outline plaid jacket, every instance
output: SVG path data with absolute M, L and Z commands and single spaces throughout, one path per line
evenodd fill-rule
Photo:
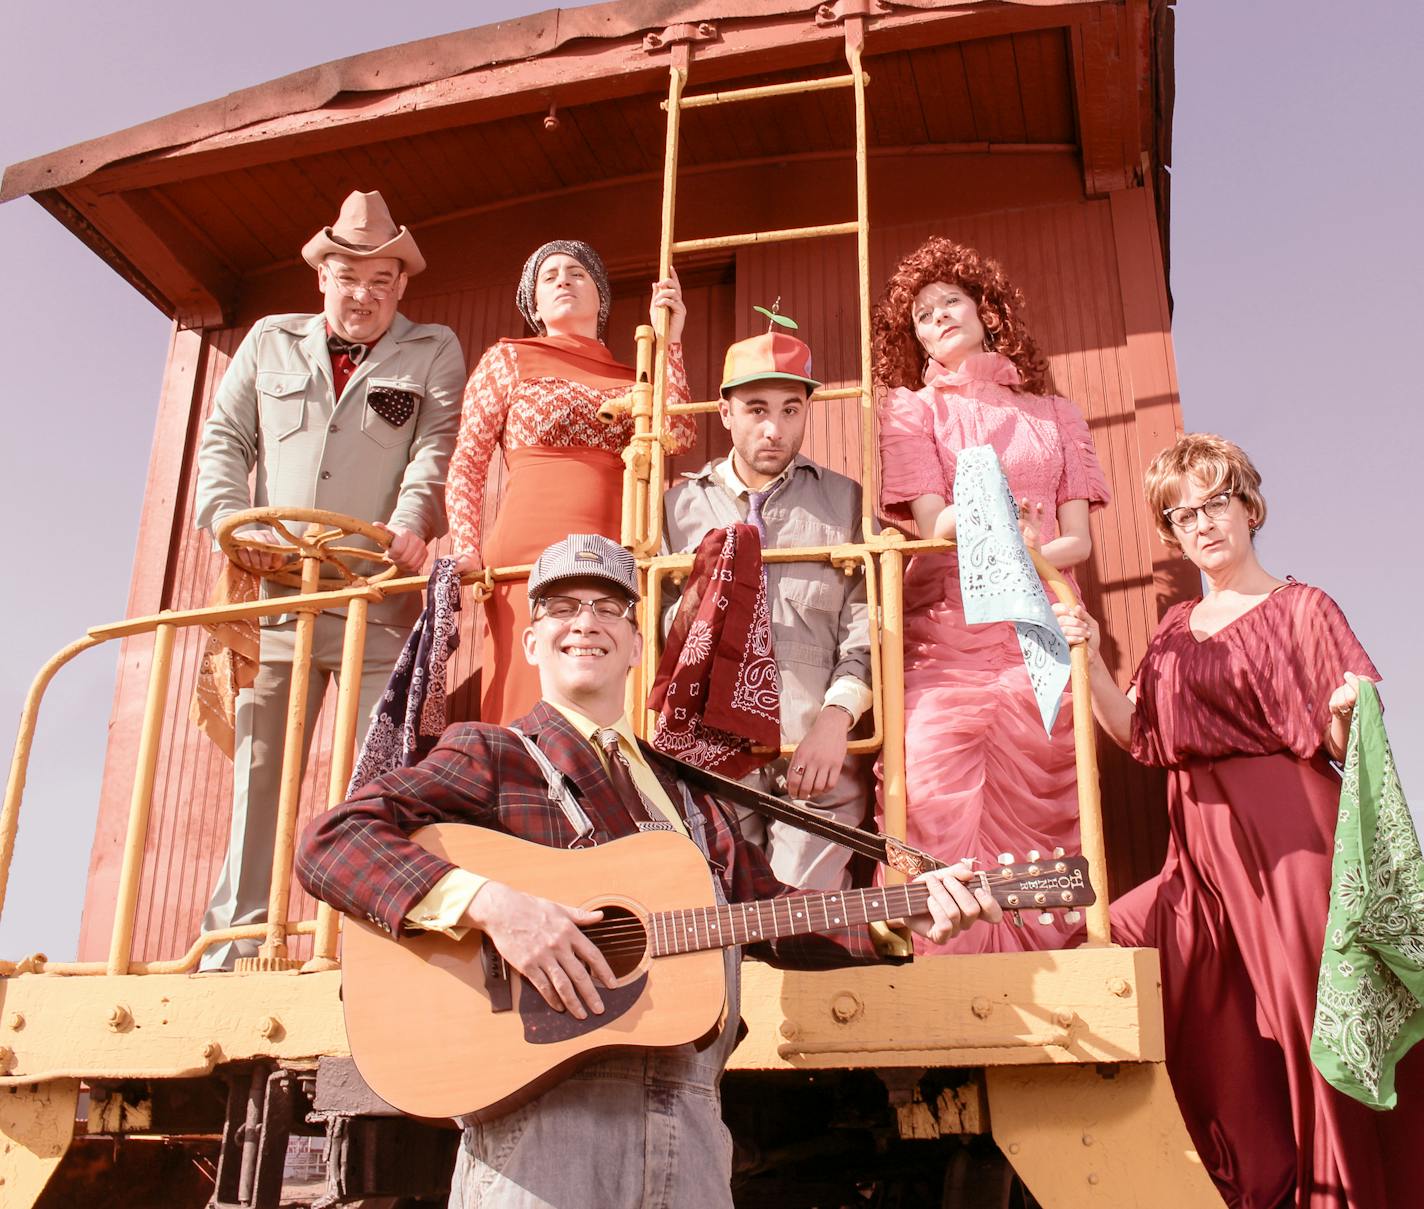
M 296 875 L 306 890 L 344 913 L 364 918 L 394 935 L 401 933 L 406 915 L 453 866 L 408 840 L 408 834 L 427 824 L 453 822 L 487 826 L 526 840 L 564 849 L 576 838 L 561 809 L 549 800 L 546 779 L 517 736 L 505 728 L 486 724 L 450 726 L 430 755 L 416 765 L 389 773 L 363 787 L 352 799 L 317 818 L 303 834 L 297 856 Z M 597 843 L 637 832 L 636 825 L 621 801 L 594 747 L 556 710 L 542 702 L 515 724 L 563 774 L 595 829 Z M 756 901 L 797 892 L 776 879 L 762 850 L 742 837 L 729 806 L 693 790 L 692 802 L 703 814 L 712 864 L 728 902 Z M 828 935 L 787 937 L 747 948 L 747 953 L 788 967 L 817 968 L 877 960 L 867 929 L 845 929 Z M 683 802 L 682 787 L 652 752 L 649 760 L 674 804 Z M 498 879 L 497 868 L 473 870 Z

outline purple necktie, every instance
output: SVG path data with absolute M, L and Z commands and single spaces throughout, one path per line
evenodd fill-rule
M 753 526 L 757 531 L 764 548 L 767 542 L 767 531 L 762 512 L 765 502 L 778 491 L 786 480 L 781 480 L 772 486 L 761 490 L 750 491 L 748 495 L 748 511 L 746 523 Z

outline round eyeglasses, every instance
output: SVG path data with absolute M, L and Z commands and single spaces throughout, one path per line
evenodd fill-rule
M 1174 528 L 1185 533 L 1194 532 L 1198 526 L 1200 515 L 1212 521 L 1219 521 L 1226 515 L 1233 497 L 1232 492 L 1224 492 L 1211 497 L 1197 507 L 1181 506 L 1163 509 L 1162 513 Z
M 597 597 L 591 600 L 582 600 L 572 596 L 552 595 L 540 598 L 535 607 L 537 616 L 562 621 L 572 621 L 586 608 L 598 619 L 604 621 L 614 621 L 631 617 L 636 607 L 635 601 L 605 596 Z
M 357 280 L 340 278 L 333 275 L 329 279 L 340 294 L 346 297 L 355 297 L 359 292 L 363 292 L 371 299 L 377 301 L 385 301 L 396 293 L 398 282 L 383 282 L 375 284 Z

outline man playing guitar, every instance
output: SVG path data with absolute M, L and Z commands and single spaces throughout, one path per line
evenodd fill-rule
M 539 671 L 543 699 L 512 727 L 453 725 L 425 761 L 373 781 L 349 801 L 317 819 L 303 837 L 296 871 L 306 889 L 343 912 L 398 937 L 426 929 L 457 936 L 477 928 L 519 978 L 572 1021 L 592 1020 L 605 1012 L 604 992 L 619 980 L 583 930 L 602 916 L 521 892 L 498 881 L 500 869 L 463 870 L 408 838 L 429 823 L 468 823 L 560 849 L 585 847 L 651 829 L 685 832 L 708 859 L 719 898 L 741 904 L 796 893 L 773 877 L 764 852 L 740 836 L 732 809 L 688 787 L 636 741 L 625 715 L 626 678 L 641 656 L 636 565 L 628 551 L 600 536 L 573 535 L 543 551 L 529 579 L 532 623 L 523 636 L 526 657 Z M 731 1142 L 720 1116 L 719 1081 L 737 1037 L 738 949 L 724 949 L 727 1009 L 722 1027 L 699 1043 L 659 1049 L 625 1048 L 582 1067 L 510 1114 L 467 1123 L 454 1174 L 452 1206 L 730 1207 Z M 984 888 L 968 888 L 969 869 L 961 865 L 925 873 L 928 911 L 907 921 L 919 933 L 942 942 L 980 919 L 1000 920 L 1001 910 Z M 750 954 L 787 967 L 820 968 L 877 960 L 868 928 L 769 939 L 747 947 Z

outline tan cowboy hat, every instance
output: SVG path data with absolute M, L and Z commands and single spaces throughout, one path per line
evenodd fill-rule
M 407 226 L 397 228 L 379 191 L 364 192 L 354 191 L 343 202 L 337 221 L 312 237 L 302 249 L 303 259 L 313 267 L 320 267 L 326 256 L 334 253 L 358 258 L 383 257 L 400 259 L 407 275 L 412 277 L 424 270 L 426 264 Z

